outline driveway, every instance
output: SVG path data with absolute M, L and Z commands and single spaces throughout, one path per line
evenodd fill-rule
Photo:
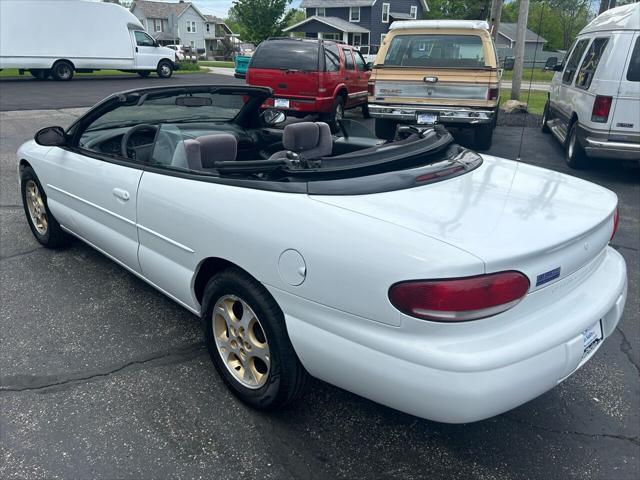
M 2 444 L 0 479 L 55 479 L 119 478 L 312 479 L 572 479 L 635 480 L 639 473 L 639 294 L 638 249 L 640 245 L 639 170 L 608 163 L 584 172 L 568 172 L 611 188 L 619 195 L 621 219 L 615 245 L 629 265 L 629 299 L 622 323 L 585 367 L 548 393 L 504 415 L 478 423 L 454 426 L 426 421 L 383 407 L 321 382 L 314 382 L 304 399 L 284 411 L 267 415 L 243 406 L 227 391 L 215 372 L 205 352 L 196 318 L 115 264 L 79 241 L 66 251 L 46 251 L 35 242 L 25 221 L 18 193 L 15 150 L 39 128 L 53 124 L 68 125 L 82 110 L 0 112 L 0 291 L 2 302 L 0 321 L 0 436 Z M 565 172 L 559 145 L 549 137 L 532 128 L 524 130 L 522 161 Z M 515 159 L 522 134 L 521 129 L 498 127 L 491 153 Z M 105 89 L 88 88 L 83 81 L 74 82 L 87 98 L 105 94 Z M 148 83 L 144 80 L 113 81 L 117 89 Z M 7 101 L 34 105 L 22 95 Z M 48 93 L 43 101 L 56 103 L 55 93 Z M 0 95 L 8 96 L 2 81 Z
M 225 75 L 213 75 L 209 73 L 197 73 L 195 74 L 177 74 L 168 79 L 161 79 L 152 75 L 146 78 L 135 76 L 76 77 L 68 82 L 60 82 L 52 80 L 37 80 L 28 75 L 22 78 L 12 79 L 0 79 L 0 111 L 37 110 L 82 107 L 89 107 L 114 92 L 147 87 L 179 85 L 223 84 L 243 82 Z

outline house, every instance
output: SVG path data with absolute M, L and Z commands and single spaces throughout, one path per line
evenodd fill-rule
M 220 43 L 224 37 L 234 37 L 233 33 L 221 19 L 210 15 L 205 15 L 192 3 L 181 0 L 174 3 L 145 0 L 134 0 L 131 5 L 131 11 L 141 22 L 149 34 L 155 38 L 161 45 L 174 44 L 183 45 L 199 51 L 208 58 L 213 58 L 219 55 L 221 47 Z
M 391 23 L 396 20 L 421 19 L 429 9 L 426 0 L 302 0 L 300 7 L 305 10 L 306 19 L 285 29 L 284 32 L 304 34 L 308 38 L 317 38 L 337 40 L 359 47 L 362 54 L 371 54 L 376 53 L 378 48 L 387 32 Z
M 499 57 L 502 59 L 509 56 L 513 56 L 515 51 L 516 38 L 517 34 L 517 23 L 500 23 L 498 29 L 498 34 L 495 42 Z M 543 47 L 547 40 L 527 28 L 525 35 L 525 50 L 524 55 L 525 63 L 532 62 L 535 56 L 536 63 L 544 62 L 549 55 L 547 51 L 543 53 Z
M 237 35 L 233 33 L 223 20 L 212 15 L 204 15 L 205 19 L 204 32 L 207 58 L 214 58 L 219 56 L 223 56 L 223 51 L 222 42 L 226 39 L 231 40 L 231 43 L 235 44 L 237 40 Z

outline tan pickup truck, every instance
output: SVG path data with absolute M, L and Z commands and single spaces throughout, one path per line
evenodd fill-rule
M 439 123 L 452 127 L 473 129 L 475 148 L 482 150 L 490 148 L 498 111 L 500 75 L 495 47 L 486 22 L 482 21 L 442 20 L 395 21 L 384 39 L 375 60 L 369 82 L 368 103 L 369 112 L 376 120 L 376 135 L 381 138 L 393 137 L 398 123 L 421 125 Z

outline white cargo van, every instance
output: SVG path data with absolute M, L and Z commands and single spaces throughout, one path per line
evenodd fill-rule
M 137 73 L 144 77 L 154 71 L 162 78 L 170 77 L 174 69 L 175 52 L 169 48 L 161 47 L 145 31 L 139 20 L 125 8 L 117 4 L 74 0 L 0 0 L 0 69 L 13 68 L 30 71 L 35 78 L 46 78 L 50 76 L 57 80 L 70 80 L 75 72 L 89 72 L 102 69 L 113 69 Z
M 565 162 L 572 168 L 579 168 L 587 165 L 589 157 L 596 157 L 632 160 L 640 160 L 640 2 L 610 9 L 597 17 L 580 32 L 554 77 L 552 81 L 548 101 L 545 107 L 542 125 L 543 132 L 552 132 L 566 148 Z

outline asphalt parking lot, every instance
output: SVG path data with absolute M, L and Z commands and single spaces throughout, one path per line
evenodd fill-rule
M 113 91 L 149 85 L 145 80 L 84 79 L 77 81 L 78 98 L 73 93 L 77 80 L 68 84 L 27 80 L 0 84 L 0 333 L 0 479 L 176 478 L 255 479 L 439 479 L 637 479 L 640 475 L 640 265 L 640 168 L 602 161 L 587 171 L 571 171 L 562 164 L 562 150 L 556 141 L 532 128 L 525 128 L 521 161 L 585 178 L 616 191 L 620 204 L 620 228 L 613 244 L 628 261 L 629 297 L 621 324 L 587 365 L 552 391 L 512 411 L 485 421 L 467 425 L 446 425 L 423 420 L 386 408 L 316 380 L 301 401 L 282 412 L 267 414 L 256 412 L 237 402 L 217 376 L 201 341 L 198 319 L 104 257 L 78 241 L 68 250 L 55 252 L 41 248 L 29 231 L 20 202 L 14 151 L 38 129 L 50 125 L 67 125 L 85 109 L 60 108 L 86 106 Z M 491 154 L 515 159 L 523 130 L 498 126 Z M 27 97 L 33 88 L 41 89 L 38 107 Z M 182 78 L 201 84 L 198 74 Z

